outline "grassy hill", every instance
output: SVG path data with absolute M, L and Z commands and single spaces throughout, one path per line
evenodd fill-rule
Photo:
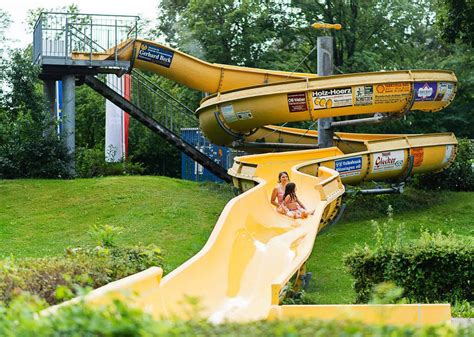
M 0 256 L 33 257 L 61 255 L 66 247 L 90 245 L 94 244 L 88 233 L 90 226 L 94 224 L 107 224 L 123 227 L 123 232 L 117 241 L 121 244 L 153 243 L 163 249 L 167 271 L 174 269 L 198 251 L 205 243 L 221 211 L 232 195 L 229 185 L 201 184 L 163 177 L 110 177 L 108 178 L 68 180 L 26 180 L 0 181 Z M 411 190 L 402 195 L 376 196 L 361 196 L 348 199 L 347 211 L 341 221 L 318 236 L 313 253 L 308 263 L 308 270 L 313 272 L 313 282 L 307 292 L 307 298 L 314 303 L 350 303 L 354 296 L 351 286 L 352 279 L 343 269 L 341 258 L 356 244 L 371 244 L 373 233 L 372 218 L 382 223 L 386 217 L 385 212 L 389 204 L 394 207 L 393 230 L 403 223 L 408 237 L 417 237 L 422 227 L 432 230 L 451 231 L 463 235 L 474 235 L 474 193 L 433 192 L 429 193 Z

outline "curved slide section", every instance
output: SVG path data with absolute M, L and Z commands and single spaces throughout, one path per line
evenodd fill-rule
M 140 39 L 126 40 L 115 47 L 102 53 L 96 53 L 92 55 L 94 60 L 107 60 L 114 59 L 116 50 L 119 60 L 132 61 L 132 66 L 143 70 L 153 72 L 193 89 L 209 93 L 222 92 L 255 85 L 289 81 L 297 79 L 314 78 L 318 75 L 307 73 L 295 73 L 287 72 L 209 63 L 167 46 L 151 41 Z M 78 60 L 90 60 L 90 53 L 73 52 L 72 58 Z
M 440 110 L 448 105 L 455 96 L 457 79 L 453 72 L 436 70 L 397 71 L 353 74 L 319 77 L 313 74 L 286 72 L 208 63 L 174 49 L 152 41 L 138 39 L 125 41 L 114 48 L 102 53 L 92 54 L 93 58 L 99 60 L 113 59 L 116 52 L 118 59 L 131 61 L 133 67 L 153 72 L 193 89 L 216 94 L 204 99 L 196 113 L 199 118 L 201 128 L 209 140 L 218 145 L 230 145 L 233 140 L 242 139 L 265 125 L 301 121 L 314 120 L 319 118 L 378 113 L 403 114 L 413 109 L 430 112 Z M 75 52 L 72 59 L 90 59 L 90 54 Z
M 394 114 L 403 114 L 411 110 L 419 110 L 429 112 L 441 110 L 449 104 L 454 97 L 457 79 L 451 71 L 429 71 L 404 71 L 352 74 L 320 77 L 304 81 L 298 80 L 287 83 L 277 83 L 252 87 L 219 94 L 205 98 L 196 112 L 199 118 L 202 130 L 211 141 L 221 145 L 229 145 L 234 140 L 247 137 L 251 133 L 268 124 L 314 120 L 321 118 L 379 113 Z

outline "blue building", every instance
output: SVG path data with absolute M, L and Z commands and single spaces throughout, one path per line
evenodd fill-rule
M 233 160 L 237 153 L 226 147 L 214 145 L 208 140 L 205 137 L 202 133 L 199 128 L 181 128 L 181 137 L 187 142 L 195 147 L 224 168 L 227 169 L 233 165 Z M 217 177 L 212 173 L 183 153 L 181 155 L 181 178 L 183 179 L 195 181 L 205 181 L 222 182 L 222 180 Z

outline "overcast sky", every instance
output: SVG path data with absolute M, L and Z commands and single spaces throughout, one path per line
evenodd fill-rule
M 7 34 L 9 38 L 15 40 L 11 47 L 23 47 L 32 42 L 33 37 L 31 33 L 27 33 L 27 23 L 26 25 L 27 11 L 30 9 L 35 9 L 39 7 L 49 10 L 56 10 L 62 7 L 74 4 L 78 6 L 81 13 L 94 14 L 104 14 L 137 15 L 145 19 L 154 20 L 156 19 L 158 0 L 120 1 L 122 0 L 78 0 L 74 1 L 54 0 L 0 0 L 0 8 L 8 12 L 13 21 Z

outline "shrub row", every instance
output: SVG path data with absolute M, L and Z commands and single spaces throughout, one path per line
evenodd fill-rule
M 15 295 L 25 291 L 38 296 L 50 304 L 55 304 L 77 295 L 79 288 L 97 288 L 110 282 L 161 264 L 162 258 L 160 250 L 154 246 L 143 247 L 137 246 L 135 247 L 111 248 L 97 247 L 93 249 L 76 248 L 67 250 L 66 256 L 47 258 L 30 258 L 18 259 L 10 258 L 0 261 L 0 301 L 8 303 Z
M 140 175 L 144 173 L 144 169 L 142 163 L 134 163 L 128 160 L 124 160 L 120 162 L 106 162 L 104 158 L 104 150 L 100 148 L 86 149 L 88 148 L 78 148 L 76 156 L 76 172 L 78 177 L 87 178 L 105 176 L 132 175 Z M 107 156 L 114 158 L 113 150 L 109 150 Z
M 45 306 L 40 302 L 29 299 L 23 295 L 12 301 L 9 307 L 0 306 L 0 335 L 8 337 L 13 336 L 33 337 L 50 336 L 66 337 L 71 336 L 177 336 L 181 337 L 190 336 L 319 336 L 383 336 L 400 337 L 404 336 L 417 337 L 441 336 L 446 337 L 465 337 L 472 336 L 472 329 L 466 328 L 457 329 L 447 325 L 439 326 L 416 327 L 370 326 L 352 322 L 326 322 L 314 320 L 303 320 L 299 319 L 275 321 L 265 321 L 243 324 L 230 324 L 214 325 L 201 320 L 189 321 L 155 321 L 148 315 L 137 309 L 130 308 L 119 301 L 107 307 L 93 309 L 80 305 L 63 308 L 54 316 L 41 316 L 36 320 L 34 313 Z
M 379 246 L 373 249 L 358 246 L 350 253 L 344 257 L 344 264 L 355 280 L 354 287 L 357 303 L 368 303 L 371 292 L 376 284 L 389 281 L 393 282 L 404 289 L 404 295 L 410 300 L 421 302 L 432 302 L 447 301 L 451 303 L 464 300 L 474 301 L 473 287 L 474 283 L 474 240 L 469 237 L 461 237 L 453 235 L 432 234 L 424 232 L 420 239 L 405 243 Z
M 457 151 L 456 158 L 452 164 L 446 169 L 439 173 L 429 173 L 418 176 L 415 179 L 415 186 L 419 188 L 433 190 L 437 190 L 441 189 L 445 190 L 462 191 L 474 191 L 474 172 L 473 168 L 474 160 L 474 143 L 468 139 L 458 139 L 459 145 Z

